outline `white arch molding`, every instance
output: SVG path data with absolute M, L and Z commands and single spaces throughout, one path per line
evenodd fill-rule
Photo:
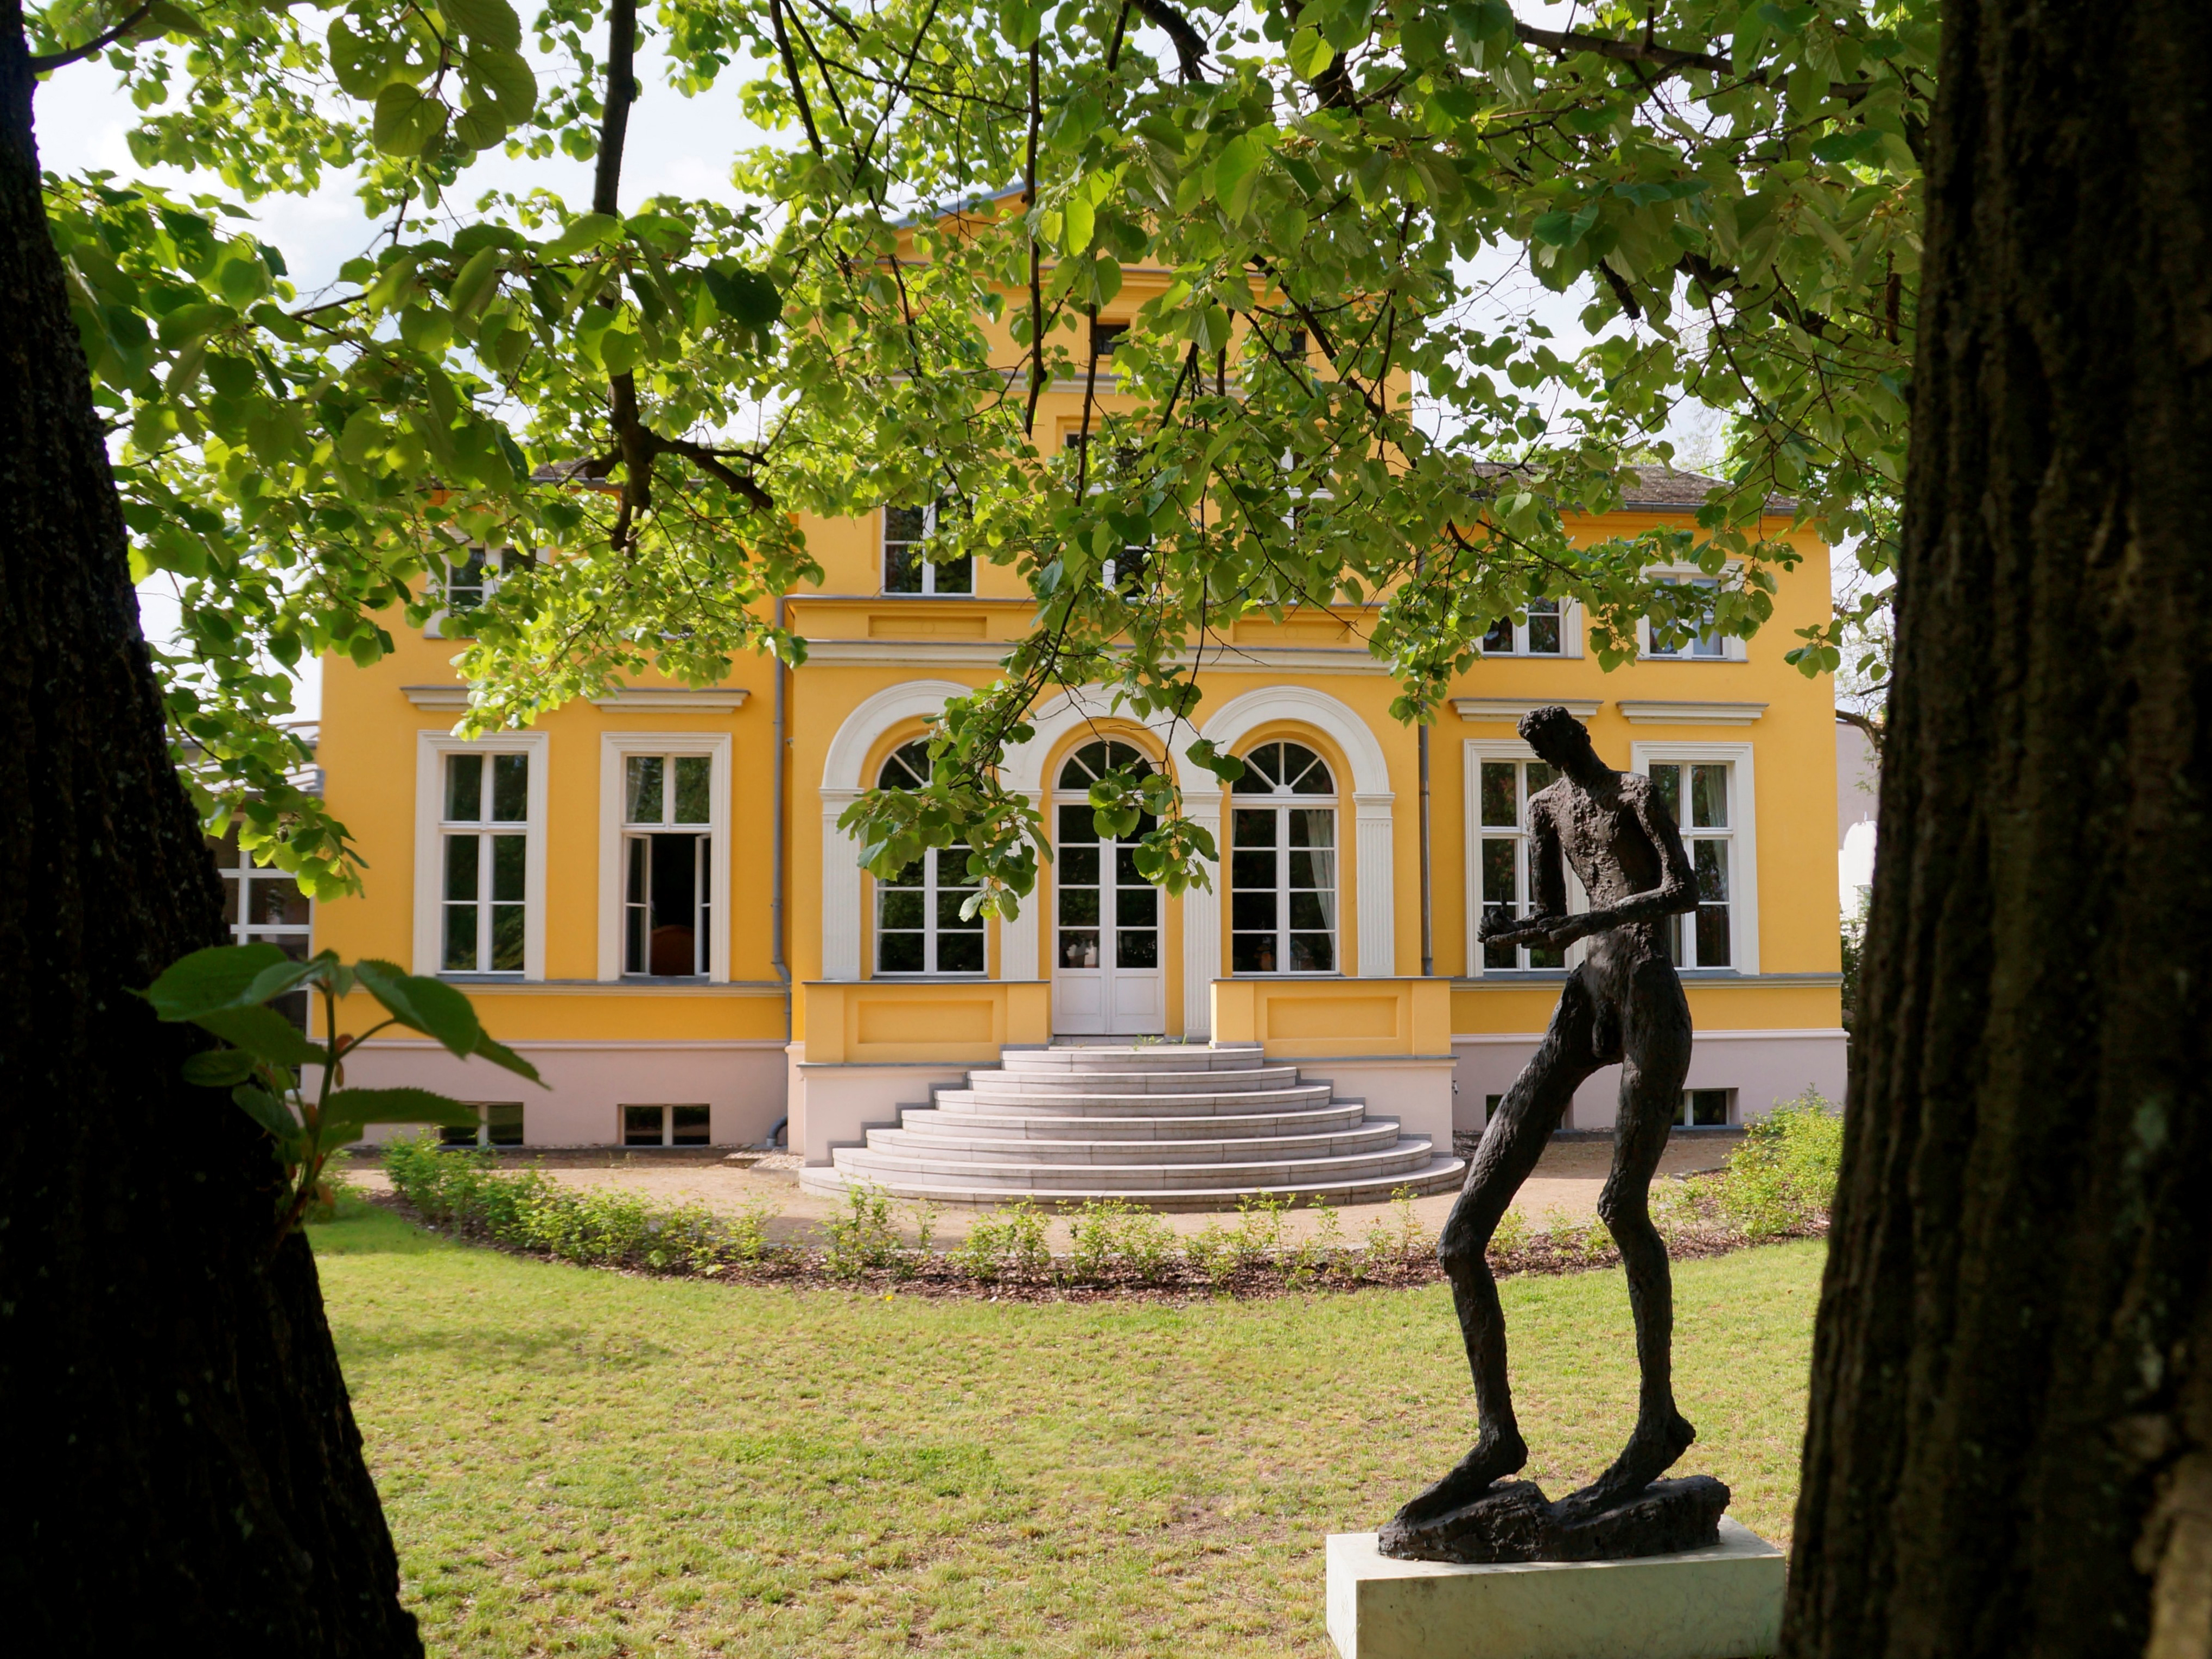
M 1191 739 L 1207 738 L 1221 754 L 1233 752 L 1249 732 L 1272 722 L 1303 723 L 1328 736 L 1351 765 L 1355 816 L 1356 889 L 1358 915 L 1358 977 L 1388 977 L 1395 973 L 1395 833 L 1387 760 L 1378 739 L 1363 720 L 1341 701 L 1309 687 L 1282 684 L 1249 691 L 1224 704 Z M 1183 896 L 1185 1035 L 1211 1034 L 1211 982 L 1221 971 L 1221 908 L 1228 874 L 1225 856 L 1210 892 L 1192 889 Z M 1188 758 L 1187 740 L 1180 771 L 1186 811 L 1224 847 L 1222 785 L 1213 775 Z
M 1022 793 L 1036 810 L 1044 811 L 1052 785 L 1043 770 L 1059 745 L 1074 733 L 1109 720 L 1151 732 L 1166 750 L 1172 721 L 1164 713 L 1146 720 L 1125 708 L 1114 708 L 1111 695 L 1101 685 L 1091 684 L 1070 690 L 1045 702 L 1031 722 L 1035 734 L 1026 742 L 1008 747 L 1001 761 L 1000 777 L 1006 788 Z M 1011 981 L 1041 977 L 1041 938 L 1045 930 L 1045 917 L 1032 912 L 1000 930 L 1002 976 Z M 1212 782 L 1212 774 L 1199 774 Z M 1187 774 L 1188 768 L 1174 768 Z
M 868 784 L 860 774 L 871 751 L 886 731 L 912 719 L 934 720 L 949 698 L 968 695 L 974 688 L 951 681 L 927 680 L 902 683 L 865 699 L 847 715 L 829 746 L 819 793 L 823 836 L 822 902 L 822 978 L 830 981 L 858 981 L 861 976 L 861 871 L 858 843 L 837 825 L 839 817 Z

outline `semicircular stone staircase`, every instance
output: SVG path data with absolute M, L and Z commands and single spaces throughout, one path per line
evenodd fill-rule
M 806 1190 L 833 1194 L 865 1183 L 902 1199 L 956 1204 L 1002 1204 L 1027 1197 L 1048 1205 L 1114 1198 L 1155 1209 L 1225 1209 L 1257 1193 L 1340 1204 L 1385 1200 L 1401 1187 L 1428 1194 L 1459 1185 L 1466 1164 L 1423 1135 L 1403 1135 L 1397 1119 L 1369 1115 L 1364 1101 L 1337 1098 L 1329 1082 L 1303 1080 L 1296 1066 L 1267 1062 L 1259 1045 L 1170 1044 L 1120 1048 L 1078 1046 L 1005 1050 L 999 1067 L 970 1071 L 963 1086 L 934 1086 L 930 1104 L 901 1107 L 896 1125 L 869 1128 L 865 1146 L 834 1147 L 831 1164 L 804 1169 L 800 1182 Z

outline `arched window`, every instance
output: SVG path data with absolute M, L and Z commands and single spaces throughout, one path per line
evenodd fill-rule
M 1058 787 L 1066 798 L 1057 803 L 1055 886 L 1058 923 L 1055 965 L 1066 969 L 1154 970 L 1159 967 L 1159 893 L 1136 871 L 1135 845 L 1156 823 L 1149 813 L 1122 839 L 1101 841 L 1087 793 L 1094 781 L 1117 769 L 1140 778 L 1154 769 L 1149 759 L 1127 743 L 1109 739 L 1089 744 L 1069 757 L 1059 775 Z
M 876 883 L 876 972 L 881 974 L 983 973 L 985 967 L 984 922 L 981 915 L 963 918 L 961 909 L 977 888 L 965 878 L 965 848 L 929 850 L 891 878 Z M 879 773 L 877 786 L 887 789 L 916 789 L 927 784 L 931 768 L 927 744 L 918 741 L 902 746 L 888 757 Z
M 1231 969 L 1233 973 L 1326 973 L 1337 971 L 1334 782 L 1322 757 L 1299 744 L 1278 741 L 1261 744 L 1242 757 L 1246 768 L 1232 790 Z

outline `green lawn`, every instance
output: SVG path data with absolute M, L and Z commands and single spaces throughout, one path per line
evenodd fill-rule
M 1446 1297 L 1439 1287 L 1196 1304 L 998 1304 L 641 1280 L 453 1246 L 356 1203 L 313 1235 L 339 1351 L 401 1556 L 404 1591 L 435 1654 L 571 1654 L 1322 1655 L 1322 1535 L 1372 1527 L 1472 1438 L 1472 1403 Z M 1734 1515 L 1770 1539 L 1787 1536 L 1822 1245 L 1799 1243 L 1677 1266 L 1679 1395 L 1703 1437 L 1681 1469 L 1717 1474 L 1735 1489 Z M 1523 1426 L 1536 1452 L 1529 1474 L 1556 1497 L 1600 1469 L 1631 1423 L 1635 1382 L 1625 1290 L 1617 1271 L 1506 1282 Z

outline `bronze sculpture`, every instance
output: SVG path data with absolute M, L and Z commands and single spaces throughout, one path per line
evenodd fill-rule
M 1473 1374 L 1480 1419 L 1478 1443 L 1456 1467 L 1406 1504 L 1377 1540 L 1386 1555 L 1455 1561 L 1613 1559 L 1684 1549 L 1714 1541 L 1728 1489 L 1710 1477 L 1659 1481 L 1696 1437 L 1676 1407 L 1671 1385 L 1672 1286 L 1666 1247 L 1649 1214 L 1649 1188 L 1679 1109 L 1691 1054 L 1692 1020 L 1663 931 L 1699 902 L 1694 872 L 1672 817 L 1646 777 L 1613 771 L 1596 757 L 1585 728 L 1563 707 L 1534 708 L 1518 723 L 1521 736 L 1558 776 L 1528 801 L 1533 915 L 1485 917 L 1482 939 L 1559 949 L 1588 938 L 1586 958 L 1571 972 L 1543 1042 L 1491 1118 L 1438 1243 Z M 1641 1376 L 1638 1421 L 1626 1447 L 1595 1484 L 1552 1504 L 1532 1482 L 1509 1480 L 1528 1461 L 1510 1399 L 1502 1310 L 1485 1255 L 1492 1236 L 1583 1082 L 1602 1066 L 1623 1065 L 1612 1170 L 1597 1206 L 1626 1268 Z M 1589 896 L 1589 910 L 1568 914 L 1563 868 L 1571 866 Z

